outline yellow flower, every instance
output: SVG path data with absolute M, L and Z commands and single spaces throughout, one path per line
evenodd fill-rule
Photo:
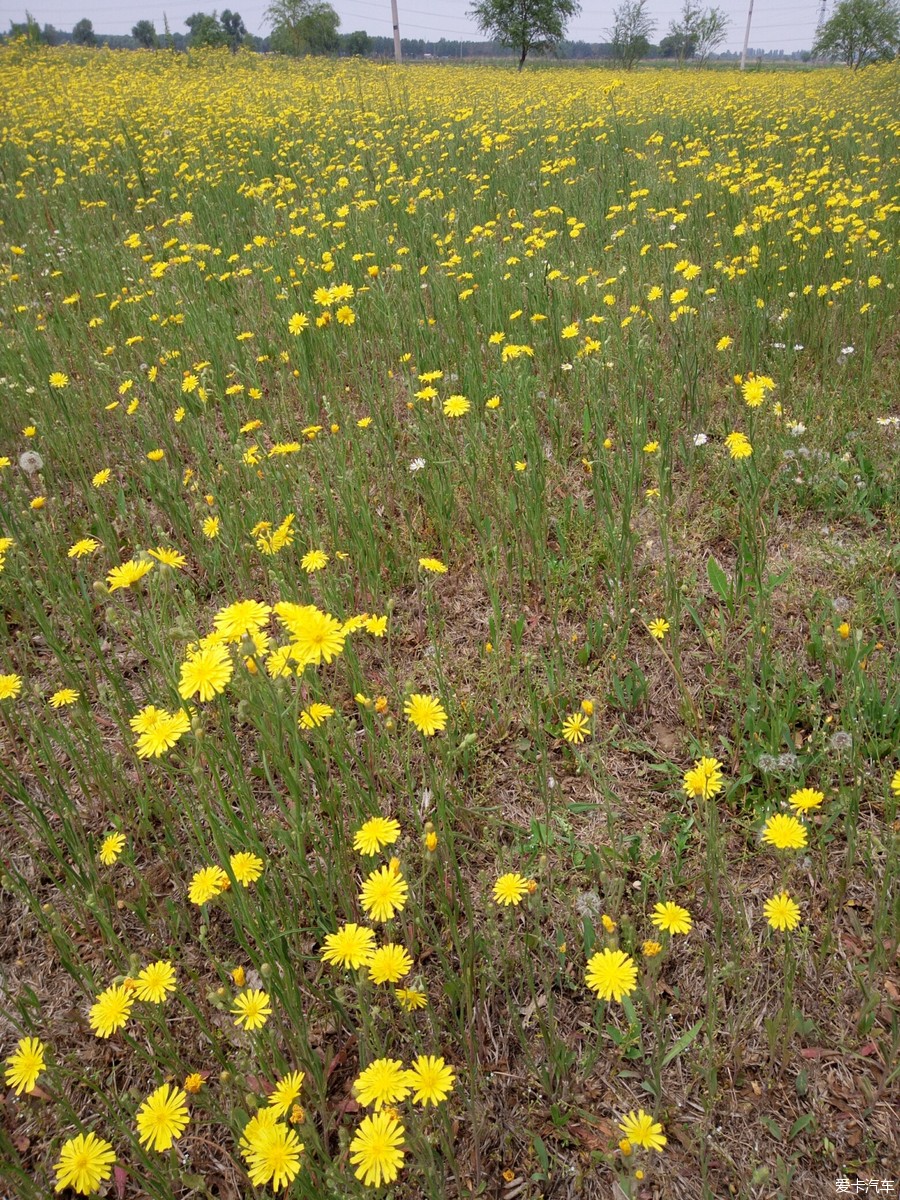
M 632 958 L 622 951 L 606 948 L 592 955 L 587 964 L 586 979 L 587 986 L 598 994 L 601 999 L 620 1002 L 623 996 L 628 995 L 635 990 L 637 978 L 637 969 Z
M 793 930 L 800 923 L 800 908 L 791 898 L 785 890 L 779 894 L 768 899 L 764 905 L 764 914 L 771 928 L 775 930 Z
M 395 820 L 376 816 L 365 822 L 355 834 L 353 844 L 354 849 L 361 854 L 368 856 L 375 855 L 386 846 L 394 844 L 400 836 L 400 824 Z
M 379 1186 L 395 1181 L 404 1162 L 404 1152 L 402 1148 L 405 1132 L 404 1128 L 396 1117 L 387 1112 L 379 1112 L 364 1118 L 350 1144 L 350 1160 L 355 1169 L 355 1177 L 367 1186 Z
M 372 951 L 366 963 L 370 979 L 376 984 L 389 983 L 395 983 L 408 974 L 412 968 L 413 961 L 404 947 L 395 943 L 388 943 Z
M 184 555 L 179 552 L 169 548 L 163 547 L 158 547 L 147 551 L 147 553 L 158 562 L 173 569 L 183 569 L 187 564 L 187 560 Z
M 65 388 L 69 382 L 69 378 L 67 374 L 58 371 L 56 372 L 52 372 L 49 376 L 49 383 L 52 388 L 59 389 Z
M 213 623 L 217 633 L 227 643 L 240 643 L 244 637 L 256 635 L 268 621 L 272 610 L 270 606 L 253 600 L 239 600 L 219 610 L 214 617 Z
M 849 639 L 851 632 L 851 627 L 849 623 L 845 621 L 838 626 L 837 631 L 840 637 L 844 640 Z
M 288 325 L 289 332 L 293 335 L 298 335 L 309 326 L 309 318 L 304 314 L 298 313 L 294 313 L 289 320 Z
M 209 701 L 222 692 L 232 676 L 234 664 L 227 646 L 216 644 L 212 644 L 197 650 L 181 665 L 179 695 L 186 700 L 198 694 L 200 701 Z
M 499 904 L 505 906 L 517 906 L 528 892 L 528 879 L 517 873 L 506 873 L 498 878 L 493 888 L 493 898 Z
M 419 566 L 433 573 L 440 574 L 447 573 L 448 569 L 442 561 L 438 559 L 430 557 L 423 557 L 419 559 Z
M 15 1051 L 6 1059 L 7 1069 L 4 1076 L 6 1084 L 13 1089 L 17 1096 L 32 1091 L 45 1064 L 45 1047 L 37 1038 L 27 1037 L 19 1040 Z
M 212 540 L 218 537 L 220 530 L 220 522 L 218 517 L 211 516 L 206 518 L 202 524 L 202 532 L 208 539 Z
M 432 736 L 437 732 L 445 729 L 447 722 L 447 715 L 439 698 L 426 694 L 413 693 L 404 704 L 404 713 L 417 730 L 425 736 Z
M 452 395 L 444 402 L 443 409 L 444 415 L 451 418 L 457 418 L 462 416 L 469 411 L 471 407 L 470 403 L 464 396 L 458 395 Z
M 392 860 L 391 864 L 375 870 L 366 878 L 359 895 L 359 900 L 369 919 L 379 923 L 391 920 L 396 913 L 402 911 L 405 907 L 408 895 L 408 884 L 395 866 L 396 860 Z
M 62 688 L 52 694 L 49 702 L 51 707 L 55 709 L 72 705 L 79 699 L 80 694 L 76 689 L 70 688 Z
M 247 1134 L 252 1123 L 248 1122 L 242 1142 L 246 1142 L 245 1157 L 247 1161 L 250 1180 L 255 1187 L 262 1187 L 270 1183 L 275 1191 L 290 1184 L 299 1172 L 301 1154 L 304 1148 L 296 1132 L 283 1123 L 276 1122 L 269 1126 L 258 1124 Z
M 95 1035 L 101 1038 L 107 1038 L 114 1032 L 123 1027 L 128 1021 L 134 1001 L 134 992 L 123 985 L 112 985 L 99 994 L 95 1002 L 90 1008 L 88 1017 L 90 1026 Z
M 272 1011 L 268 994 L 262 990 L 250 988 L 236 997 L 233 1005 L 230 1011 L 235 1015 L 235 1025 L 244 1027 L 249 1033 L 263 1027 Z
M 332 706 L 322 703 L 313 703 L 306 709 L 301 712 L 298 723 L 301 728 L 312 729 L 322 725 L 326 719 L 333 715 L 335 711 Z
M 767 820 L 763 828 L 762 841 L 779 849 L 797 850 L 807 846 L 807 831 L 805 826 L 794 817 L 781 814 L 775 814 Z
M 111 476 L 111 468 L 104 468 L 93 475 L 92 480 L 92 486 L 95 488 L 99 488 L 105 485 L 109 480 Z
M 115 1154 L 110 1144 L 90 1131 L 87 1135 L 80 1134 L 66 1141 L 61 1148 L 59 1161 L 53 1167 L 57 1176 L 56 1193 L 70 1187 L 79 1195 L 89 1195 L 98 1190 L 101 1183 L 110 1178 L 115 1160 Z
M 79 558 L 93 553 L 99 548 L 100 544 L 95 538 L 87 537 L 77 541 L 68 549 L 67 556 L 70 558 Z
M 188 895 L 190 902 L 198 906 L 206 903 L 228 889 L 230 882 L 226 873 L 218 866 L 210 866 L 199 870 L 193 875 L 189 887 Z
M 264 863 L 262 859 L 251 852 L 244 851 L 230 855 L 229 861 L 235 878 L 243 887 L 247 887 L 259 879 L 263 871 Z
M 140 1144 L 160 1152 L 168 1151 L 182 1134 L 189 1121 L 185 1092 L 168 1084 L 163 1084 L 148 1096 L 135 1115 Z
M 455 1078 L 454 1068 L 446 1064 L 442 1057 L 420 1055 L 412 1064 L 407 1076 L 412 1092 L 412 1102 L 426 1107 L 430 1104 L 434 1106 L 445 1100 L 453 1089 Z
M 4 674 L 0 676 L 0 701 L 15 698 L 20 694 L 22 686 L 22 680 L 17 674 Z
M 662 618 L 656 618 L 647 624 L 647 629 L 651 636 L 658 640 L 663 640 L 666 634 L 670 630 L 670 625 L 668 621 Z
M 169 713 L 164 710 L 156 710 L 152 705 L 142 711 L 148 719 L 144 728 L 136 730 L 140 735 L 136 744 L 136 750 L 139 758 L 158 757 L 174 746 L 183 734 L 190 730 L 190 719 L 186 712 Z
M 114 832 L 106 835 L 99 849 L 98 856 L 101 863 L 106 866 L 113 865 L 119 857 L 125 845 L 126 840 L 125 835 L 119 832 Z
M 137 999 L 153 1003 L 162 1003 L 167 999 L 169 994 L 175 991 L 175 971 L 170 961 L 160 960 L 147 966 L 137 975 L 135 993 Z
M 46 497 L 42 496 L 35 496 L 30 502 L 29 507 L 34 510 L 38 510 L 44 507 L 46 503 Z
M 649 1149 L 661 1152 L 667 1141 L 663 1133 L 663 1126 L 653 1120 L 652 1116 L 640 1109 L 636 1114 L 633 1110 L 627 1114 L 619 1126 L 628 1141 L 645 1149 Z
M 579 711 L 567 716 L 562 725 L 562 735 L 565 740 L 576 745 L 581 744 L 590 733 L 590 725 L 587 716 Z
M 357 1078 L 353 1086 L 353 1091 L 359 1103 L 365 1107 L 374 1106 L 376 1111 L 405 1099 L 410 1094 L 411 1086 L 408 1074 L 400 1060 L 380 1058 L 370 1063 Z
M 425 993 L 416 989 L 402 988 L 397 988 L 394 993 L 397 1000 L 401 1007 L 407 1012 L 411 1012 L 424 1007 L 427 1005 L 427 997 Z
M 684 789 L 689 796 L 707 800 L 712 798 L 724 789 L 721 772 L 722 763 L 715 758 L 703 757 L 694 763 L 693 767 L 685 774 L 683 781 Z
M 321 612 L 314 606 L 302 606 L 287 602 L 281 602 L 275 605 L 275 612 L 294 640 L 291 649 L 292 656 L 301 664 L 318 665 L 322 662 L 329 663 L 343 652 L 346 634 L 339 622 L 330 614 Z
M 157 448 L 147 453 L 146 458 L 152 462 L 157 462 L 163 459 L 165 454 L 164 450 Z
M 110 592 L 125 588 L 129 588 L 146 576 L 154 568 L 154 562 L 145 560 L 130 560 L 114 568 L 107 574 L 107 583 Z
M 641 951 L 644 957 L 651 958 L 657 956 L 662 950 L 662 945 L 658 942 L 651 940 L 645 940 L 642 944 Z
M 336 933 L 327 935 L 323 942 L 322 961 L 345 968 L 356 969 L 367 964 L 370 960 L 374 949 L 375 934 L 372 929 L 352 923 L 348 923 L 338 929 Z
M 791 794 L 788 799 L 789 805 L 799 812 L 808 811 L 817 807 L 823 803 L 824 799 L 824 793 L 810 788 L 804 788 L 796 791 Z
M 186 1076 L 183 1087 L 186 1093 L 192 1094 L 196 1094 L 202 1089 L 204 1081 L 203 1075 L 199 1073 L 191 1073 Z
M 752 456 L 753 452 L 753 448 L 748 438 L 742 432 L 732 432 L 725 439 L 725 445 L 729 452 L 730 456 L 733 460 L 740 460 Z
M 308 573 L 312 573 L 324 568 L 329 560 L 329 556 L 321 550 L 311 550 L 301 558 L 301 567 Z
M 715 347 L 717 351 L 724 351 L 730 348 L 733 344 L 733 339 L 729 336 L 726 335 L 719 339 Z
M 283 1077 L 274 1087 L 268 1098 L 268 1105 L 279 1116 L 287 1116 L 293 1107 L 299 1096 L 305 1075 L 303 1071 L 295 1071 Z
M 689 911 L 671 902 L 657 904 L 651 917 L 651 923 L 660 929 L 673 934 L 686 934 L 690 931 L 692 923 Z

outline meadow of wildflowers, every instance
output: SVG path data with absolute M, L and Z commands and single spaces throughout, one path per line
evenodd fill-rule
M 900 1189 L 898 895 L 900 736 L 896 231 L 900 212 L 899 69 L 614 74 L 600 70 L 295 62 L 229 53 L 127 53 L 8 44 L 0 55 L 0 563 L 0 1193 L 11 1196 L 236 1197 L 795 1197 L 875 1179 Z

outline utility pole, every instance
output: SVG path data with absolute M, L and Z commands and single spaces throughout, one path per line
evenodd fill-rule
M 402 60 L 401 44 L 399 24 L 398 7 L 397 0 L 391 0 L 395 61 L 399 64 Z
M 747 51 L 749 42 L 754 0 L 750 0 L 749 5 L 745 34 L 740 62 L 740 71 L 745 69 Z
M 828 0 L 821 0 L 820 8 L 816 26 L 816 35 L 818 35 L 825 23 Z

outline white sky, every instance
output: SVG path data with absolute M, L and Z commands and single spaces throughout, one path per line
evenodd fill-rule
M 40 24 L 48 23 L 67 31 L 83 16 L 92 20 L 96 33 L 127 34 L 139 18 L 150 18 L 161 32 L 165 12 L 172 30 L 185 32 L 184 19 L 195 11 L 211 11 L 213 7 L 238 9 L 249 31 L 263 36 L 268 31 L 263 15 L 268 0 L 120 0 L 22 0 L 21 12 L 11 11 L 15 20 L 23 20 L 26 6 Z M 753 48 L 799 50 L 811 46 L 821 0 L 755 0 L 750 42 Z M 414 38 L 480 39 L 477 28 L 467 16 L 468 0 L 398 0 L 402 36 Z M 341 17 L 341 32 L 363 29 L 372 34 L 391 35 L 390 0 L 330 0 Z M 568 37 L 598 42 L 605 39 L 618 0 L 582 0 L 582 14 L 569 25 Z M 749 0 L 715 0 L 732 18 L 726 49 L 741 49 Z M 681 0 L 651 0 L 650 11 L 657 20 L 656 41 L 681 9 Z

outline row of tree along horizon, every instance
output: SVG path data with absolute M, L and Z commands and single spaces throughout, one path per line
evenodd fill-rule
M 53 45 L 72 43 L 90 46 L 105 45 L 112 49 L 142 49 L 171 48 L 182 52 L 200 46 L 229 46 L 233 49 L 244 48 L 258 53 L 291 52 L 275 44 L 279 40 L 276 34 L 261 37 L 247 33 L 239 14 L 225 10 L 220 14 L 197 13 L 188 19 L 189 33 L 163 29 L 158 32 L 153 21 L 139 20 L 129 36 L 96 33 L 90 20 L 84 17 L 68 32 L 47 24 L 39 26 L 37 22 L 12 22 L 9 32 L 0 38 L 28 37 L 32 42 Z M 516 52 L 495 41 L 450 40 L 443 37 L 437 40 L 401 38 L 403 58 L 420 59 L 518 58 Z M 343 34 L 335 32 L 336 42 L 329 37 L 324 45 L 315 42 L 294 53 L 381 58 L 394 58 L 394 43 L 391 37 L 371 35 L 361 30 Z M 616 56 L 612 42 L 589 42 L 582 40 L 563 40 L 555 47 L 554 58 L 566 60 L 613 60 Z M 754 60 L 810 61 L 810 51 L 763 50 L 750 48 L 747 56 Z M 675 38 L 663 37 L 658 45 L 650 44 L 644 58 L 675 61 L 681 56 Z M 713 56 L 715 61 L 732 62 L 740 58 L 739 52 L 721 52 Z M 235 31 L 234 18 L 240 23 L 241 33 Z
M 399 47 L 406 58 L 478 58 L 517 57 L 520 71 L 529 54 L 571 59 L 609 59 L 628 70 L 647 57 L 706 63 L 713 59 L 734 60 L 737 54 L 721 52 L 732 20 L 718 5 L 705 7 L 697 0 L 682 0 L 682 9 L 658 44 L 650 43 L 659 25 L 649 6 L 653 0 L 621 0 L 613 12 L 608 42 L 569 41 L 565 36 L 569 21 L 580 12 L 580 0 L 487 0 L 473 0 L 469 13 L 486 39 L 482 41 L 403 39 Z M 165 17 L 162 40 L 150 20 L 141 20 L 133 27 L 131 37 L 105 38 L 106 44 L 154 49 L 161 43 L 171 48 L 226 47 L 300 56 L 310 54 L 390 57 L 398 49 L 391 38 L 370 36 L 365 30 L 339 34 L 340 17 L 328 0 L 270 0 L 263 17 L 272 32 L 267 39 L 252 36 L 237 11 L 195 12 L 185 20 L 188 35 L 172 32 Z M 808 59 L 814 56 L 843 62 L 853 68 L 894 58 L 900 51 L 900 0 L 839 0 L 831 17 L 818 28 L 811 50 L 787 54 L 764 51 L 758 58 Z M 86 46 L 99 42 L 89 18 L 78 21 L 68 37 L 45 25 L 42 31 L 28 12 L 24 26 L 12 24 L 12 35 L 24 35 L 29 41 L 69 40 Z M 742 69 L 748 55 L 741 54 Z

